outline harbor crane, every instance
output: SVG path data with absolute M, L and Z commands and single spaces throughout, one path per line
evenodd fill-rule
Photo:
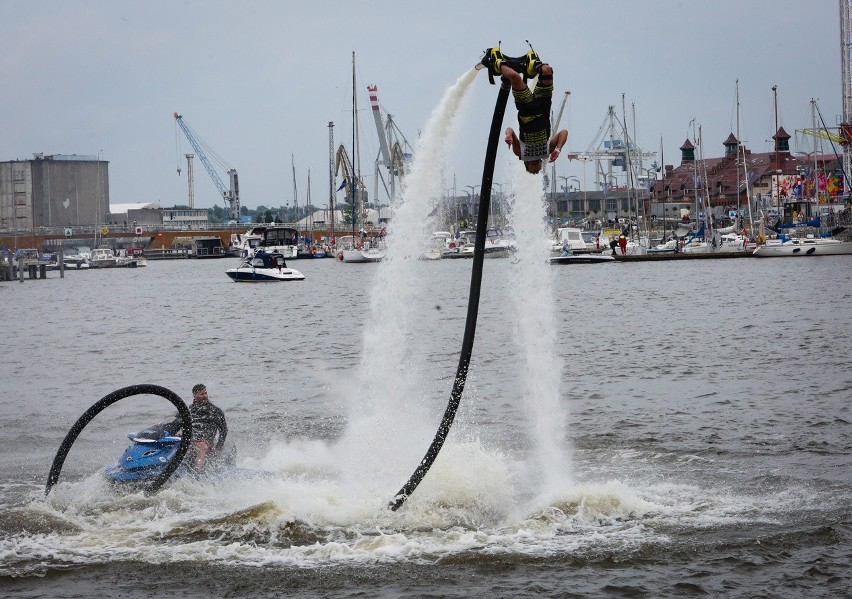
M 353 200 L 353 209 L 355 212 L 352 216 L 353 232 L 355 223 L 365 226 L 366 222 L 366 218 L 365 187 L 352 163 L 344 145 L 340 145 L 335 156 L 335 175 L 342 174 L 346 186 L 347 194 L 351 196 Z
M 595 184 L 598 189 L 603 189 L 604 184 L 610 188 L 615 177 L 612 167 L 621 167 L 622 171 L 627 171 L 629 166 L 635 168 L 637 164 L 641 164 L 642 160 L 656 158 L 656 152 L 645 152 L 635 146 L 633 142 L 626 133 L 626 124 L 621 122 L 615 111 L 615 107 L 611 105 L 595 137 L 585 152 L 571 151 L 567 154 L 568 160 L 595 161 Z M 629 173 L 628 180 L 628 188 L 632 178 Z
M 240 217 L 240 206 L 238 176 L 236 169 L 229 168 L 227 172 L 229 178 L 230 186 L 226 187 L 204 150 L 205 146 L 220 164 L 225 165 L 221 158 L 212 151 L 186 122 L 179 113 L 175 112 L 173 115 L 177 126 L 180 128 L 194 149 L 216 187 L 222 196 L 229 213 L 230 220 L 239 221 Z M 180 168 L 177 173 L 180 174 Z
M 379 141 L 379 149 L 375 163 L 374 198 L 378 198 L 378 183 L 381 182 L 390 200 L 396 196 L 396 180 L 404 178 L 407 164 L 412 152 L 410 144 L 397 126 L 391 115 L 387 114 L 384 121 L 378 98 L 377 85 L 369 85 L 367 87 Z M 388 180 L 386 181 L 379 166 L 384 166 L 388 172 Z
M 797 129 L 795 133 L 800 133 L 803 135 L 811 136 L 831 141 L 840 145 L 845 146 L 852 143 L 852 127 L 847 125 L 830 129 Z M 835 134 L 834 130 L 838 131 Z

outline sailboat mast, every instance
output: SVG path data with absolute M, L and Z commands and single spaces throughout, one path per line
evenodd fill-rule
M 663 241 L 666 241 L 667 227 L 667 205 L 668 196 L 670 193 L 669 186 L 665 185 L 666 196 L 664 199 L 664 206 L 662 214 L 663 224 L 664 229 L 663 234 Z M 666 175 L 663 145 L 663 139 L 661 135 L 660 140 L 660 155 L 661 173 L 664 183 Z M 650 188 L 649 190 L 649 203 L 650 201 Z M 650 234 L 649 236 L 649 249 L 650 247 Z M 656 174 L 655 176 L 655 182 L 656 180 Z
M 313 211 L 311 207 L 311 173 L 309 167 L 308 171 L 307 188 L 306 204 L 307 210 L 306 219 L 308 219 L 310 223 L 310 240 L 309 244 L 313 244 Z M 306 233 L 308 230 L 308 222 L 306 222 Z
M 751 196 L 749 190 L 749 179 L 746 160 L 745 148 L 740 139 L 740 108 L 738 78 L 736 81 L 736 106 L 737 110 L 736 115 L 737 159 L 737 216 L 738 230 L 742 225 L 742 220 L 740 216 L 740 190 L 739 165 L 742 164 L 744 183 L 749 219 L 749 234 L 754 236 L 754 222 L 752 208 Z M 740 156 L 742 156 L 742 162 L 740 162 Z
M 642 200 L 639 188 L 636 184 L 640 179 L 643 172 L 643 166 L 641 153 L 638 148 L 636 125 L 636 118 L 635 103 L 631 102 L 633 125 L 633 147 L 636 147 L 637 154 L 635 163 L 636 169 L 634 180 L 636 203 L 637 235 L 637 243 L 641 245 L 642 222 L 646 216 L 643 204 L 640 217 L 640 203 Z M 627 152 L 632 153 L 633 149 L 629 147 Z M 645 228 L 647 234 L 647 222 Z
M 736 187 L 737 193 L 736 216 L 736 232 L 740 230 L 741 217 L 740 212 L 740 172 L 739 168 L 740 158 L 740 110 L 739 91 L 738 78 L 735 83 L 736 93 L 736 136 L 737 140 L 735 168 L 737 176 Z
M 335 217 L 335 196 L 334 167 L 334 139 L 333 132 L 334 124 L 332 120 L 328 123 L 329 135 L 329 202 L 330 222 L 330 228 L 329 243 L 333 245 L 332 241 L 335 237 L 334 219 Z
M 705 240 L 708 240 L 708 234 L 711 241 L 713 236 L 711 210 L 707 177 L 706 162 L 703 155 L 703 136 L 701 127 L 699 124 L 699 153 L 702 170 L 701 174 L 702 184 L 702 206 L 705 216 Z
M 353 50 L 352 55 L 352 142 L 353 154 L 356 164 L 359 164 L 358 148 L 356 143 L 357 135 L 357 111 L 356 88 L 355 79 L 356 75 L 355 70 L 355 53 Z M 352 193 L 352 226 L 353 244 L 356 236 L 356 214 L 357 192 L 360 176 L 360 168 L 357 168 L 355 173 L 353 173 L 353 180 L 350 185 L 350 189 Z
M 780 221 L 781 217 L 780 200 L 779 180 L 778 176 L 780 168 L 778 153 L 778 139 L 775 138 L 774 143 L 773 187 L 774 187 L 773 191 L 776 196 L 776 218 Z M 778 128 L 777 92 L 777 85 L 773 85 L 772 88 L 774 100 L 774 109 L 775 131 L 773 137 L 777 136 Z
M 819 212 L 819 187 L 818 168 L 817 147 L 818 139 L 816 135 L 813 136 L 814 144 L 813 150 L 814 152 L 814 170 L 813 174 L 814 190 L 814 208 L 817 213 Z M 816 118 L 816 102 L 814 98 L 811 99 L 812 123 L 812 130 L 816 132 L 817 131 Z M 812 213 L 811 215 L 807 215 L 809 220 L 814 216 Z
M 295 222 L 298 223 L 298 202 L 297 187 L 295 167 L 294 162 L 294 157 L 291 153 L 291 163 L 293 186 L 294 210 L 294 214 Z
M 749 187 L 750 185 L 746 157 L 745 148 L 743 145 L 742 152 L 742 158 L 743 174 L 745 181 L 745 187 L 749 216 L 750 234 L 753 235 L 755 227 L 752 205 L 752 200 Z
M 698 220 L 700 211 L 699 212 L 698 195 L 698 166 L 697 161 L 693 158 L 693 182 L 695 217 L 696 221 Z M 699 142 L 696 133 L 696 122 L 694 117 L 690 123 L 692 125 L 693 143 L 697 146 Z
M 627 179 L 626 183 L 628 200 L 628 206 L 630 206 L 631 200 L 631 191 L 633 187 L 631 158 L 629 148 L 629 139 L 627 127 L 625 94 L 622 94 L 623 138 L 623 140 L 627 171 Z M 632 239 L 633 228 L 631 224 L 629 235 Z M 638 226 L 638 210 L 637 212 L 637 228 Z
M 355 73 L 354 52 L 353 55 L 353 100 L 355 123 L 355 150 L 357 179 L 359 183 L 357 187 L 357 192 L 359 216 L 359 222 L 363 228 L 366 228 L 366 217 L 365 194 L 366 190 L 361 178 L 360 160 L 361 156 L 360 147 L 360 125 L 358 115 L 357 95 L 355 81 Z

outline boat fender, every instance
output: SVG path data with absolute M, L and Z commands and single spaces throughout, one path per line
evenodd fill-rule
M 155 395 L 165 398 L 176 407 L 183 424 L 183 432 L 180 444 L 174 458 L 158 477 L 149 484 L 143 488 L 145 494 L 153 494 L 162 486 L 180 465 L 191 444 L 192 438 L 192 418 L 188 408 L 182 399 L 172 391 L 164 387 L 150 384 L 140 384 L 122 388 L 112 392 L 96 402 L 83 414 L 71 428 L 62 442 L 55 456 L 45 487 L 45 495 L 48 495 L 51 489 L 57 482 L 65 460 L 73 444 L 82 431 L 101 411 L 123 399 L 138 395 Z
M 342 251 L 338 253 L 337 256 L 338 261 L 343 261 L 344 257 L 343 258 L 343 253 Z

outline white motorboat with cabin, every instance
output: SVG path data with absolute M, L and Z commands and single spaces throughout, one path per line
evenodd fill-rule
M 558 264 L 590 264 L 610 262 L 614 262 L 615 258 L 610 254 L 597 251 L 591 251 L 588 247 L 588 240 L 584 240 L 580 229 L 570 228 L 560 228 L 558 238 L 562 238 L 561 253 L 558 255 L 554 255 L 549 258 L 549 263 L 553 265 Z M 554 249 L 556 245 L 554 242 Z
M 589 253 L 586 241 L 583 237 L 583 232 L 581 228 L 567 227 L 561 227 L 556 230 L 555 237 L 551 249 L 552 253 L 556 256 L 560 256 L 566 252 L 572 254 Z
M 254 253 L 255 249 L 263 239 L 263 235 L 267 228 L 267 225 L 256 225 L 243 234 L 236 233 L 232 234 L 228 250 L 228 254 L 244 258 Z
M 485 258 L 504 258 L 514 253 L 517 247 L 517 243 L 512 232 L 503 230 L 496 227 L 490 227 L 486 232 L 485 243 L 483 249 Z M 460 245 L 458 255 L 453 257 L 473 258 L 474 254 L 476 235 L 476 231 L 463 231 L 459 241 L 464 240 Z
M 263 251 L 256 251 L 254 255 L 243 258 L 238 267 L 225 270 L 227 275 L 236 282 L 247 282 L 251 283 L 293 281 L 300 281 L 305 279 L 304 274 L 297 270 L 287 267 L 284 256 L 279 253 L 271 253 Z
M 263 238 L 256 243 L 255 252 L 262 251 L 269 253 L 277 253 L 282 255 L 286 259 L 295 259 L 298 255 L 298 245 L 299 235 L 297 230 L 291 227 L 271 226 L 267 226 L 263 232 Z
M 65 269 L 89 269 L 88 257 L 91 253 L 87 251 L 85 256 L 78 247 L 69 247 L 62 250 L 62 258 Z
M 106 268 L 115 267 L 117 263 L 117 259 L 115 253 L 111 248 L 100 247 L 93 250 L 92 249 L 88 263 L 91 268 Z
M 429 241 L 429 245 L 421 257 L 424 260 L 439 260 L 443 258 L 445 252 L 449 250 L 449 245 L 452 238 L 452 233 L 448 231 L 435 231 Z M 453 250 L 457 251 L 453 243 Z
M 766 244 L 758 246 L 752 254 L 757 257 L 811 256 L 840 255 L 852 254 L 852 242 L 844 241 L 832 237 L 822 238 L 808 235 L 803 238 L 793 238 L 786 240 L 779 239 L 767 240 Z

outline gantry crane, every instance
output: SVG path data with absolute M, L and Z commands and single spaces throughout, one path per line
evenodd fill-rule
M 622 171 L 627 171 L 629 166 L 635 170 L 642 160 L 656 158 L 656 152 L 645 152 L 634 146 L 634 142 L 626 132 L 626 127 L 616 115 L 615 106 L 611 105 L 595 137 L 585 152 L 570 151 L 567 156 L 568 160 L 595 161 L 595 181 L 597 189 L 603 189 L 604 185 L 612 187 L 614 178 L 613 167 L 622 167 Z M 632 173 L 628 173 L 628 186 L 637 179 Z
M 236 169 L 229 168 L 227 172 L 230 182 L 230 187 L 226 187 L 204 150 L 205 146 L 220 164 L 225 165 L 221 158 L 208 147 L 176 111 L 173 116 L 177 125 L 183 132 L 195 151 L 224 200 L 229 212 L 230 219 L 236 221 L 240 220 L 240 206 L 238 176 Z

